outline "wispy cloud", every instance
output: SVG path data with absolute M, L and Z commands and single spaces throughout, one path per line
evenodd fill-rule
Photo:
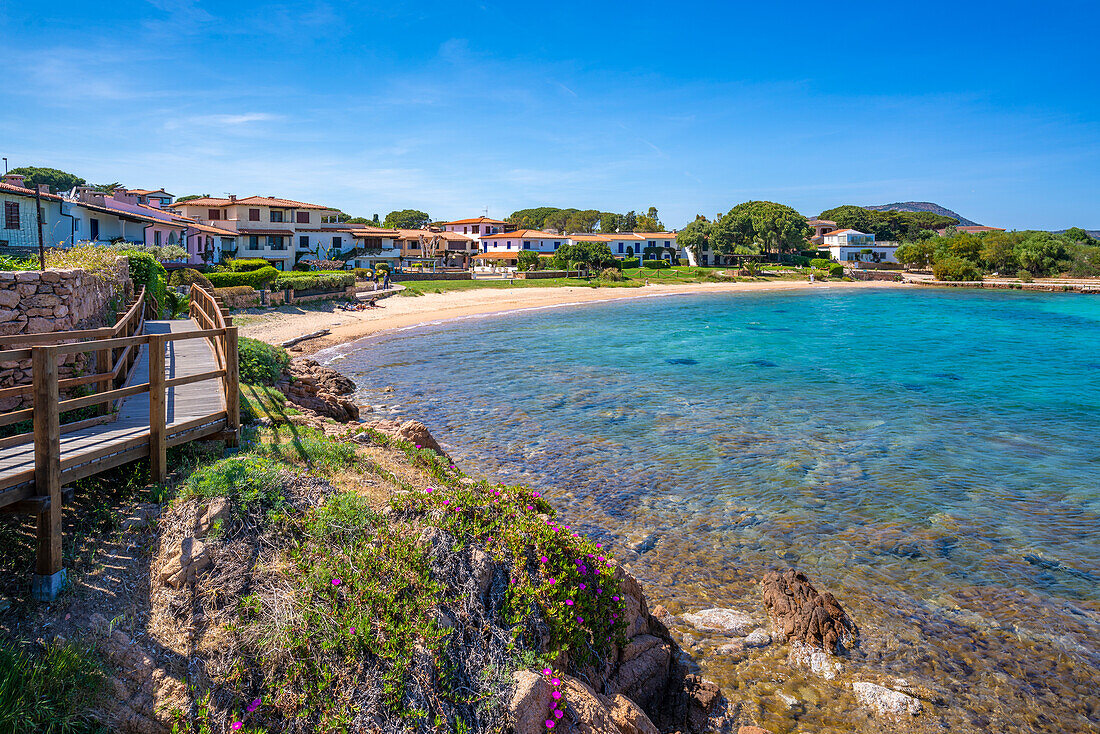
M 251 123 L 271 121 L 282 119 L 282 116 L 261 112 L 250 112 L 237 114 L 217 114 L 189 116 L 184 118 L 167 120 L 164 124 L 164 128 L 170 130 L 183 129 L 193 127 L 213 127 L 232 128 L 247 125 Z

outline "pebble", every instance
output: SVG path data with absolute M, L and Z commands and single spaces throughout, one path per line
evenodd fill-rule
M 772 639 L 770 634 L 762 630 L 756 630 L 745 636 L 744 643 L 746 647 L 760 648 L 765 647 L 771 644 Z

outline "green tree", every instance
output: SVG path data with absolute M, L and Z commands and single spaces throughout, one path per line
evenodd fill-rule
M 600 220 L 600 212 L 596 210 L 584 210 L 578 211 L 574 210 L 570 214 L 566 221 L 564 232 L 590 233 L 595 231 L 596 227 Z
M 696 263 L 701 262 L 702 253 L 711 246 L 711 240 L 714 235 L 715 224 L 702 215 L 697 215 L 695 220 L 686 225 L 677 235 L 677 243 L 693 253 Z
M 1073 243 L 1082 243 L 1088 245 L 1094 245 L 1098 242 L 1088 234 L 1088 232 L 1081 228 L 1077 227 L 1072 227 L 1063 233 L 1066 238 Z
M 995 271 L 1001 273 L 1009 273 L 1014 272 L 1019 268 L 1015 253 L 1015 238 L 1011 233 L 997 232 L 991 232 L 984 236 L 979 254 L 980 260 L 989 271 Z
M 656 207 L 651 206 L 646 214 L 638 216 L 635 226 L 635 231 L 648 232 L 661 232 L 665 231 L 664 225 L 660 222 Z
M 632 210 L 624 214 L 620 223 L 621 225 L 620 232 L 632 232 L 638 229 L 637 223 L 638 219 L 636 213 Z
M 845 205 L 821 212 L 819 219 L 835 221 L 840 229 L 853 229 L 865 233 L 870 233 L 872 229 L 872 217 L 869 211 L 860 207 L 852 205 Z
M 905 265 L 916 268 L 926 268 L 932 261 L 934 250 L 930 242 L 926 241 L 906 243 L 899 246 L 895 252 L 895 256 L 898 261 Z
M 83 186 L 87 184 L 84 178 L 56 169 L 45 167 L 23 166 L 9 170 L 13 174 L 20 174 L 24 176 L 26 186 L 34 188 L 41 184 L 47 184 L 51 192 L 67 191 L 77 186 Z
M 518 253 L 517 262 L 517 266 L 520 271 L 539 270 L 540 259 L 537 253 L 531 250 L 523 250 Z
M 420 229 L 427 225 L 431 220 L 429 215 L 425 212 L 413 209 L 405 209 L 407 210 L 392 211 L 385 216 L 384 226 L 388 228 L 411 229 Z
M 983 278 L 977 263 L 955 255 L 946 253 L 937 253 L 933 268 L 933 275 L 936 280 L 947 281 L 979 281 Z
M 747 256 L 774 249 L 778 254 L 801 249 L 811 233 L 805 218 L 791 207 L 768 201 L 749 201 L 735 206 L 719 220 L 715 229 L 712 246 L 718 253 Z
M 599 231 L 602 233 L 614 233 L 620 231 L 620 227 L 623 216 L 612 212 L 600 212 L 600 224 Z
M 561 210 L 556 207 L 539 207 L 527 209 L 518 210 L 506 217 L 506 221 L 520 229 L 544 229 L 546 218 L 552 214 Z
M 195 195 L 186 195 L 176 198 L 176 203 L 184 202 L 196 199 L 203 198 L 209 198 L 210 194 L 197 194 Z
M 1036 276 L 1047 275 L 1054 267 L 1056 262 L 1064 256 L 1065 246 L 1063 240 L 1048 232 L 1031 232 L 1024 239 L 1017 243 L 1014 249 L 1015 256 L 1021 267 Z
M 605 267 L 617 267 L 618 261 L 606 243 L 582 241 L 561 246 L 555 253 L 553 260 L 554 267 L 560 269 L 566 269 L 573 265 L 580 263 L 587 269 L 601 269 Z

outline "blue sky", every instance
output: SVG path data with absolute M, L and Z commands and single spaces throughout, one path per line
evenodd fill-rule
M 188 193 L 275 195 L 333 205 L 358 216 L 412 206 L 439 218 L 508 214 L 517 208 L 551 205 L 622 211 L 657 206 L 666 225 L 679 228 L 697 213 L 712 215 L 748 198 L 782 201 L 809 215 L 843 203 L 876 204 L 908 200 L 933 200 L 979 222 L 1011 228 L 1100 228 L 1100 54 L 1094 40 L 1100 9 L 1087 2 L 765 3 L 500 3 L 489 0 L 374 4 L 309 2 L 278 4 L 176 0 L 35 3 L 0 0 L 4 69 L 0 93 L 0 152 L 12 165 L 39 164 L 70 170 L 90 180 Z

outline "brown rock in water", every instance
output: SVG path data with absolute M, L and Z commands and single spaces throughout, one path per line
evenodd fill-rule
M 798 640 L 835 654 L 842 643 L 854 641 L 858 636 L 858 628 L 831 594 L 818 592 L 804 573 L 791 569 L 783 573 L 773 572 L 767 574 L 761 582 L 764 604 L 778 633 L 790 639 Z
M 342 423 L 359 420 L 359 409 L 357 405 L 343 397 L 355 391 L 355 383 L 337 371 L 319 364 L 313 360 L 302 358 L 296 358 L 289 363 L 286 376 L 275 385 L 295 405 Z

